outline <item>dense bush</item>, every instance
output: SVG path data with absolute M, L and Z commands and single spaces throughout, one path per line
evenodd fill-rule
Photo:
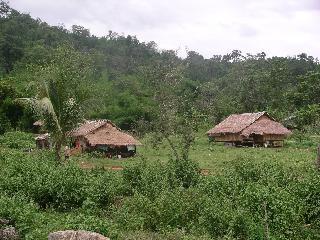
M 319 128 L 315 127 L 306 132 L 298 131 L 293 131 L 293 133 L 285 143 L 285 146 L 294 147 L 298 146 L 301 148 L 312 148 L 316 147 L 319 143 L 319 135 L 315 135 Z
M 225 170 L 216 175 L 202 176 L 196 171 L 184 171 L 189 177 L 197 180 L 187 186 L 183 185 L 180 177 L 185 169 L 177 175 L 175 165 L 171 163 L 149 163 L 137 158 L 121 172 L 114 172 L 101 169 L 83 170 L 71 161 L 62 165 L 57 163 L 51 151 L 36 151 L 26 154 L 19 149 L 1 148 L 0 163 L 0 217 L 10 218 L 25 239 L 43 239 L 49 231 L 71 228 L 96 231 L 112 237 L 123 239 L 128 232 L 133 236 L 164 236 L 169 238 L 170 234 L 175 233 L 183 240 L 183 236 L 195 239 L 202 237 L 216 239 L 284 239 L 316 239 L 320 230 L 320 191 L 320 176 L 310 163 L 289 163 L 272 161 L 262 152 L 259 159 L 251 159 L 249 155 L 238 157 L 224 164 Z M 41 224 L 41 230 L 37 230 L 35 226 Z
M 162 194 L 153 199 L 151 199 L 144 195 L 139 193 L 136 194 L 132 197 L 127 199 L 121 207 L 115 213 L 115 218 L 119 225 L 126 230 L 144 230 L 165 232 L 166 231 L 170 231 L 177 228 L 180 229 L 186 229 L 189 231 L 194 228 L 201 211 L 202 206 L 201 202 L 200 196 L 196 189 L 188 189 L 178 188 L 173 190 L 166 190 L 162 192 Z
M 35 221 L 39 216 L 37 210 L 38 210 L 36 204 L 32 203 L 26 198 L 22 196 L 16 196 L 10 197 L 2 193 L 0 196 L 0 218 L 4 219 L 9 220 L 10 224 L 18 228 L 20 234 L 23 235 L 30 231 L 34 227 Z
M 136 163 L 128 166 L 128 167 L 124 169 L 123 174 L 124 183 L 125 185 L 127 194 L 131 195 L 135 193 L 139 193 L 144 195 L 151 199 L 158 197 L 164 191 L 169 188 L 168 175 L 167 166 L 159 163 L 151 165 L 143 161 Z
M 174 188 L 169 184 L 170 180 L 163 177 L 165 172 L 160 172 L 158 167 L 151 168 L 147 166 L 130 168 L 124 172 L 124 177 L 128 179 L 128 174 L 136 179 L 136 194 L 126 200 L 122 206 L 116 213 L 116 221 L 127 231 L 163 231 L 175 229 L 186 229 L 188 233 L 197 235 L 208 234 L 213 238 L 256 239 L 264 239 L 268 236 L 272 239 L 300 239 L 306 236 L 312 236 L 318 227 L 319 211 L 318 205 L 319 199 L 318 189 L 319 176 L 311 166 L 306 168 L 299 165 L 286 166 L 280 163 L 269 162 L 268 158 L 261 161 L 239 158 L 228 164 L 229 169 L 225 175 L 200 177 L 197 184 L 193 187 L 188 189 L 178 187 Z M 160 180 L 155 177 L 159 182 L 168 184 L 166 188 L 160 188 L 159 194 L 148 196 L 154 192 L 153 188 L 155 184 L 141 177 L 145 174 L 150 175 L 161 175 Z M 150 187 L 150 192 L 142 184 L 147 182 Z M 312 221 L 311 230 L 304 227 Z M 171 168 L 166 168 L 170 175 Z M 310 177 L 301 177 L 305 175 Z
M 171 186 L 183 186 L 184 188 L 188 188 L 197 184 L 199 178 L 200 172 L 200 171 L 199 167 L 197 163 L 189 159 L 170 159 L 168 165 L 169 181 Z
M 102 170 L 93 170 L 87 176 L 85 180 L 83 180 L 87 182 L 86 187 L 87 196 L 87 200 L 91 202 L 100 207 L 108 207 L 115 202 L 123 195 L 124 189 L 123 181 L 121 177 L 118 173 L 112 172 L 106 172 Z
M 112 203 L 116 196 L 121 195 L 121 179 L 117 178 L 116 175 L 106 172 L 100 172 L 96 170 L 89 172 L 81 169 L 73 163 L 68 164 L 65 166 L 57 164 L 50 153 L 47 152 L 22 154 L 18 152 L 15 154 L 8 154 L 1 160 L 6 163 L 6 167 L 0 171 L 0 191 L 11 195 L 22 194 L 29 197 L 43 209 L 51 207 L 61 210 L 65 210 L 77 207 L 81 207 L 84 201 L 89 200 L 100 206 L 108 205 Z
M 2 135 L 0 135 L 0 146 L 5 147 L 17 149 L 27 149 L 34 148 L 35 146 L 35 142 L 34 137 L 32 134 L 18 131 L 14 132 L 7 132 Z

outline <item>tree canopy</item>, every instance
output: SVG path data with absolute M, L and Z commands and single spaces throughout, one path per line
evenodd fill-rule
M 207 59 L 195 51 L 188 51 L 185 59 L 180 58 L 174 50 L 159 50 L 155 42 L 142 42 L 134 36 L 126 36 L 110 31 L 103 37 L 92 36 L 90 30 L 76 24 L 69 30 L 62 26 L 51 26 L 39 19 L 34 19 L 29 15 L 12 9 L 7 2 L 0 1 L 0 92 L 3 96 L 0 102 L 0 110 L 1 132 L 13 128 L 28 130 L 32 116 L 12 100 L 18 97 L 35 97 L 36 91 L 31 87 L 34 80 L 35 69 L 41 69 L 53 78 L 59 78 L 66 95 L 71 91 L 80 98 L 87 90 L 94 90 L 95 102 L 83 115 L 87 118 L 109 118 L 124 129 L 135 128 L 141 121 L 150 122 L 158 119 L 157 109 L 160 105 L 156 89 L 161 81 L 174 80 L 163 75 L 163 66 L 181 67 L 182 85 L 184 90 L 171 92 L 177 99 L 187 92 L 192 93 L 192 107 L 202 114 L 201 121 L 216 123 L 228 115 L 234 113 L 260 111 L 268 111 L 276 118 L 282 121 L 290 119 L 295 127 L 306 130 L 319 124 L 319 104 L 320 68 L 318 59 L 303 53 L 289 57 L 268 57 L 266 53 L 244 54 L 238 49 L 224 55 L 215 55 Z M 64 49 L 66 58 L 70 54 L 77 57 L 72 62 L 64 64 L 64 61 L 56 60 L 57 54 L 65 45 L 73 49 L 71 53 Z M 81 75 L 84 71 L 90 74 L 90 86 Z M 78 89 L 78 83 L 85 83 L 80 85 L 87 89 Z M 89 56 L 91 64 L 84 64 Z M 147 74 L 152 68 L 153 74 Z

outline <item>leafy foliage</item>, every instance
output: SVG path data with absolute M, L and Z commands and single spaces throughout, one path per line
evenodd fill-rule
M 160 51 L 154 42 L 141 42 L 134 36 L 124 36 L 112 31 L 100 38 L 91 35 L 90 30 L 75 24 L 70 31 L 61 26 L 50 26 L 38 19 L 33 19 L 27 14 L 20 13 L 12 8 L 5 2 L 1 0 L 0 31 L 0 75 L 3 81 L 16 89 L 19 97 L 35 97 L 35 90 L 29 84 L 34 81 L 34 72 L 43 80 L 59 79 L 60 87 L 67 90 L 65 94 L 69 96 L 71 90 L 74 97 L 95 89 L 96 100 L 84 114 L 88 118 L 109 118 L 124 129 L 140 128 L 140 123 L 160 122 L 163 108 L 170 108 L 170 103 L 163 105 L 164 96 L 159 93 L 165 89 L 164 93 L 172 92 L 170 98 L 182 102 L 185 106 L 182 111 L 189 109 L 183 100 L 189 97 L 193 107 L 191 112 L 197 111 L 202 117 L 198 120 L 202 122 L 208 121 L 216 123 L 228 115 L 235 112 L 268 111 L 279 120 L 289 120 L 288 125 L 307 131 L 317 130 L 319 113 L 318 106 L 319 64 L 318 60 L 304 53 L 291 57 L 267 57 L 266 53 L 244 54 L 238 50 L 222 55 L 215 55 L 208 59 L 193 51 L 188 51 L 185 59 L 179 58 L 175 51 L 166 50 Z M 0 103 L 1 133 L 12 128 L 29 129 L 32 116 L 23 113 L 23 109 L 13 102 L 10 96 L 4 104 Z M 92 80 L 89 87 L 86 78 Z M 78 84 L 86 87 L 79 89 Z
M 60 155 L 61 145 L 65 142 L 67 133 L 74 128 L 81 118 L 84 107 L 90 95 L 88 85 L 91 72 L 90 63 L 90 56 L 85 57 L 84 55 L 74 51 L 74 49 L 67 46 L 56 49 L 50 63 L 41 67 L 36 74 L 38 74 L 39 80 L 34 82 L 37 94 L 34 98 L 21 98 L 21 100 L 27 102 L 39 118 L 44 120 L 45 127 L 50 132 L 55 144 L 57 159 L 61 159 Z
M 281 155 L 289 163 L 271 161 L 263 151 L 254 156 L 244 149 L 241 155 L 228 162 L 222 159 L 234 152 L 206 147 L 198 150 L 221 156 L 219 168 L 212 176 L 201 176 L 198 164 L 194 162 L 189 153 L 195 143 L 198 126 L 204 122 L 218 122 L 231 113 L 266 110 L 287 124 L 313 134 L 319 127 L 319 61 L 305 54 L 289 57 L 267 57 L 265 53 L 243 55 L 238 49 L 222 56 L 216 55 L 208 59 L 193 51 L 188 52 L 186 59 L 180 59 L 174 51 L 160 51 L 154 42 L 145 43 L 132 36 L 123 36 L 111 31 L 106 36 L 99 38 L 91 35 L 89 30 L 75 24 L 70 31 L 61 26 L 52 26 L 12 9 L 6 2 L 0 1 L 0 121 L 0 143 L 0 217 L 9 218 L 18 229 L 24 239 L 45 239 L 50 231 L 70 228 L 97 231 L 116 239 L 135 237 L 150 239 L 150 237 L 184 239 L 319 239 L 319 173 L 312 167 L 311 160 L 303 159 L 299 162 L 294 162 L 291 154 Z M 27 148 L 34 148 L 34 142 L 30 134 L 19 132 L 8 132 L 14 129 L 30 129 L 34 117 L 14 99 L 23 97 L 29 99 L 39 116 L 43 118 L 55 141 L 58 153 L 68 131 L 84 117 L 109 118 L 125 129 L 136 128 L 141 133 L 152 132 L 154 145 L 159 148 L 159 144 L 165 141 L 171 150 L 168 161 L 152 163 L 139 159 L 119 173 L 101 169 L 87 170 L 79 168 L 76 162 L 68 162 L 62 165 L 55 162 L 51 151 L 22 152 Z M 307 151 L 316 142 L 305 138 L 305 133 L 299 133 L 287 142 L 287 146 L 299 144 Z M 88 101 L 93 94 L 95 101 Z
M 6 132 L 5 134 L 0 136 L 0 146 L 2 147 L 6 147 L 16 149 L 23 149 L 25 150 L 30 149 L 35 147 L 35 143 L 33 135 L 29 133 L 21 132 Z
M 170 235 L 194 238 L 217 239 L 288 239 L 317 238 L 319 231 L 319 193 L 318 189 L 319 175 L 312 165 L 312 160 L 308 161 L 300 157 L 299 163 L 294 160 L 278 161 L 269 159 L 272 155 L 267 155 L 262 151 L 256 150 L 257 157 L 245 153 L 232 160 L 221 163 L 223 171 L 210 176 L 203 176 L 191 171 L 189 176 L 196 179 L 188 188 L 180 184 L 180 176 L 174 174 L 176 168 L 172 167 L 170 161 L 166 163 L 147 162 L 142 159 L 136 159 L 121 172 L 98 169 L 88 170 L 80 169 L 73 161 L 65 165 L 57 164 L 52 153 L 48 151 L 34 151 L 30 153 L 21 152 L 25 145 L 14 148 L 8 148 L 9 145 L 1 145 L 0 170 L 0 216 L 10 219 L 25 239 L 44 238 L 50 230 L 71 228 L 93 230 L 121 240 L 126 235 L 134 236 L 153 234 L 169 238 Z M 6 133 L 5 137 L 9 140 L 11 135 Z M 291 157 L 286 149 L 287 159 Z

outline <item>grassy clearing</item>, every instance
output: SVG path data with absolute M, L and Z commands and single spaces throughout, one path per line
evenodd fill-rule
M 320 140 L 318 136 L 312 136 L 312 142 L 309 140 L 302 142 L 292 139 L 286 140 L 285 147 L 279 148 L 260 148 L 244 147 L 240 148 L 223 146 L 221 143 L 209 143 L 207 137 L 199 134 L 193 147 L 190 153 L 190 158 L 198 163 L 201 169 L 205 169 L 209 171 L 210 174 L 218 174 L 228 170 L 228 162 L 230 164 L 238 159 L 250 159 L 259 162 L 259 161 L 263 162 L 266 160 L 273 162 L 282 163 L 289 166 L 291 165 L 297 167 L 311 163 L 315 160 L 316 154 L 316 141 Z M 152 148 L 149 138 L 142 139 L 143 146 L 138 146 L 136 156 L 132 158 L 120 159 L 110 159 L 97 156 L 93 154 L 85 154 L 72 157 L 83 168 L 103 168 L 107 169 L 121 167 L 125 167 L 144 158 L 147 162 L 154 163 L 166 163 L 170 157 L 171 152 L 167 144 L 163 143 L 156 149 Z

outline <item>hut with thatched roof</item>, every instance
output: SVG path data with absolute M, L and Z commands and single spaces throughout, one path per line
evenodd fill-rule
M 254 145 L 277 146 L 283 146 L 283 140 L 292 132 L 288 129 L 271 117 L 265 112 L 259 112 L 255 113 L 232 114 L 220 123 L 213 128 L 208 131 L 207 134 L 209 137 L 211 139 L 218 142 L 224 142 L 231 145 Z
M 35 136 L 36 145 L 38 149 L 50 149 L 51 146 L 50 135 L 49 133 L 44 133 L 46 134 L 39 134 Z
M 74 147 L 79 149 L 86 150 L 90 151 L 95 150 L 105 153 L 109 157 L 113 156 L 117 156 L 126 157 L 133 156 L 136 152 L 136 145 L 142 144 L 129 134 L 125 133 L 113 123 L 109 120 L 90 120 L 86 121 L 77 128 L 71 131 L 70 134 L 73 140 Z

